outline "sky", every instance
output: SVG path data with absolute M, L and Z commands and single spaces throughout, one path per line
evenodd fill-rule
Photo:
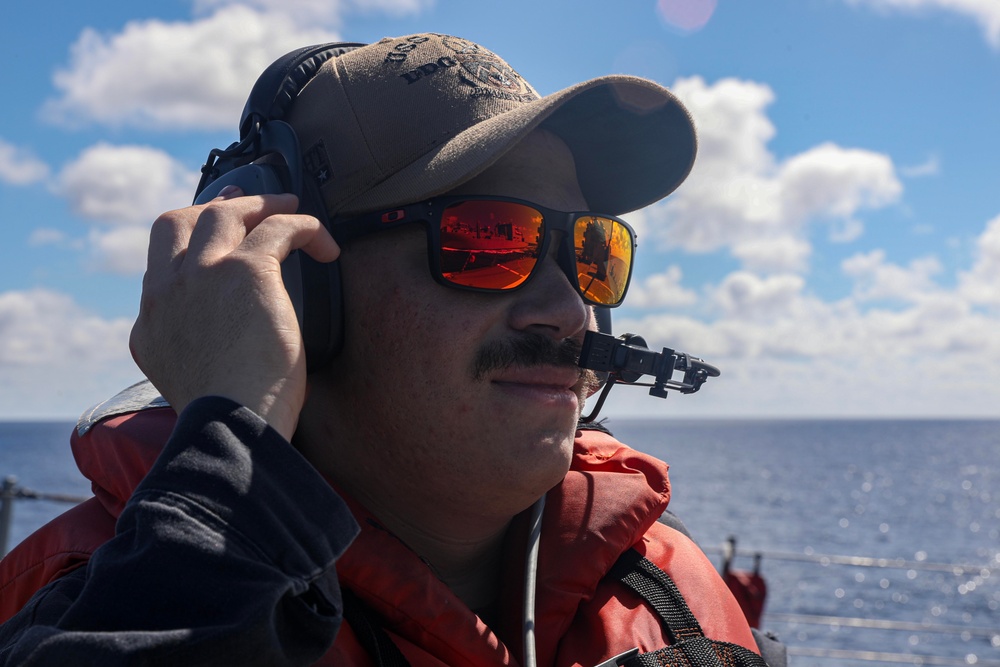
M 598 75 L 637 74 L 665 84 L 688 106 L 699 131 L 699 158 L 688 180 L 670 198 L 626 217 L 639 232 L 637 265 L 627 302 L 614 313 L 616 333 L 640 333 L 655 349 L 666 346 L 703 358 L 723 371 L 697 394 L 661 400 L 633 387 L 616 387 L 603 414 L 614 417 L 1000 417 L 1000 0 L 358 0 L 186 0 L 173 2 L 13 0 L 0 23 L 0 231 L 0 419 L 70 418 L 142 377 L 128 353 L 128 334 L 137 311 L 149 224 L 159 213 L 189 204 L 207 151 L 234 141 L 241 109 L 255 77 L 274 59 L 301 45 L 341 40 L 365 42 L 429 30 L 468 38 L 499 54 L 543 95 Z

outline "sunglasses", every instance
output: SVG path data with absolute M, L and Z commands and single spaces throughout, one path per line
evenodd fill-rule
M 426 225 L 430 269 L 435 280 L 445 286 L 481 292 L 498 292 L 514 290 L 528 282 L 543 258 L 548 257 L 550 243 L 558 243 L 555 256 L 558 264 L 587 304 L 610 307 L 621 305 L 629 285 L 636 245 L 636 234 L 628 224 L 617 217 L 589 212 L 561 212 L 518 199 L 495 196 L 443 196 L 418 203 L 338 221 L 333 226 L 335 239 L 342 245 L 358 237 L 421 221 Z

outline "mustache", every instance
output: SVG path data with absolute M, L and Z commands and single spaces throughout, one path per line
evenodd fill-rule
M 571 366 L 582 372 L 590 372 L 577 368 L 582 348 L 582 344 L 574 339 L 565 339 L 558 341 L 544 335 L 533 333 L 525 333 L 516 338 L 494 341 L 484 344 L 479 350 L 474 361 L 474 378 L 482 381 L 489 373 L 505 370 L 512 367 L 527 367 L 548 365 L 555 366 Z

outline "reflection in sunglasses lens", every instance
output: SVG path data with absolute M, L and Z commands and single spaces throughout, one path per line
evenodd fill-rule
M 633 246 L 631 236 L 625 226 L 612 219 L 594 216 L 584 216 L 576 220 L 574 232 L 576 262 L 580 289 L 590 299 L 600 304 L 615 305 L 623 299 L 632 263 Z
M 488 290 L 507 290 L 522 285 L 536 265 L 544 235 L 542 213 L 522 203 L 492 200 L 469 200 L 450 205 L 443 211 L 440 222 L 440 262 L 443 278 L 454 284 Z M 585 215 L 576 219 L 573 232 L 578 286 L 587 299 L 597 304 L 616 305 L 623 299 L 632 266 L 634 243 L 628 227 L 613 219 L 599 216 Z
M 485 200 L 460 202 L 450 206 L 443 212 L 440 224 L 441 264 L 443 277 L 452 283 L 479 288 L 502 290 L 514 288 L 526 280 L 536 262 L 543 235 L 541 213 L 525 205 L 511 202 Z

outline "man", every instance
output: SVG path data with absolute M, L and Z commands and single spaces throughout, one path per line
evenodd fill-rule
M 299 211 L 299 199 L 286 193 L 251 196 L 232 184 L 206 203 L 161 215 L 152 228 L 140 313 L 130 341 L 134 358 L 172 410 L 132 389 L 123 411 L 104 407 L 84 419 L 73 442 L 78 460 L 94 481 L 97 498 L 19 547 L 0 574 L 19 611 L 0 631 L 4 664 L 42 664 L 70 659 L 92 664 L 583 664 L 622 664 L 671 645 L 693 664 L 764 664 L 738 606 L 701 552 L 683 534 L 656 522 L 670 497 L 665 465 L 597 431 L 577 431 L 582 404 L 598 381 L 576 364 L 584 333 L 596 327 L 593 307 L 618 305 L 628 284 L 598 283 L 574 262 L 587 222 L 596 219 L 632 234 L 614 215 L 659 200 L 685 178 L 694 156 L 694 131 L 684 109 L 664 88 L 640 79 L 607 76 L 541 99 L 505 62 L 480 46 L 454 37 L 429 34 L 386 40 L 289 71 L 317 69 L 299 80 L 287 115 L 326 223 Z M 280 265 L 296 249 L 323 265 L 337 260 L 342 282 L 343 343 L 319 366 L 306 356 L 298 320 L 304 317 L 287 292 Z M 450 221 L 477 217 L 514 218 L 527 245 L 511 250 L 512 240 L 466 240 L 491 260 L 474 268 L 441 262 L 463 248 L 441 238 Z M 671 618 L 629 581 L 667 579 L 661 597 L 684 598 Z M 631 267 L 631 246 L 616 260 Z

